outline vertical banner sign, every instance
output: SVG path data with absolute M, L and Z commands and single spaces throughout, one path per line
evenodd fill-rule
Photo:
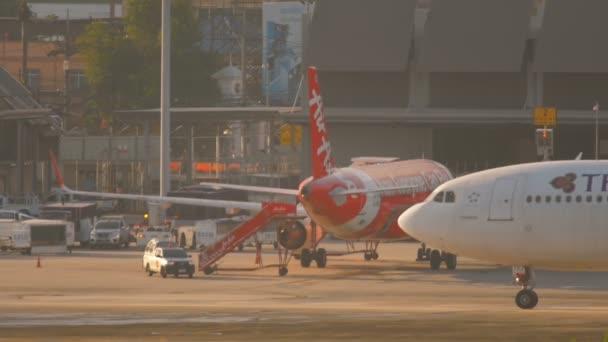
M 305 6 L 299 1 L 287 2 L 264 2 L 263 7 L 263 76 L 262 93 L 269 98 L 269 105 L 276 106 L 291 106 L 295 98 L 300 80 L 300 66 L 302 58 L 302 17 L 305 12 Z

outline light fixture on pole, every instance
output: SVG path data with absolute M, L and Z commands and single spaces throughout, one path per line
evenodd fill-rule
M 599 102 L 596 101 L 595 106 L 594 104 L 593 110 L 595 113 L 595 159 L 598 160 L 599 158 Z

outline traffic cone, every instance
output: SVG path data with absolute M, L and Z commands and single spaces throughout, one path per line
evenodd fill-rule
M 37 263 L 36 267 L 39 268 L 43 267 L 41 265 L 41 260 L 39 255 L 37 259 Z

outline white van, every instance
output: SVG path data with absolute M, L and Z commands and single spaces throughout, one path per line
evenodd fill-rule
M 19 251 L 23 254 L 38 254 L 61 253 L 71 253 L 74 245 L 74 223 L 61 220 L 47 220 L 32 219 L 21 222 L 15 221 L 10 224 L 10 231 L 11 249 Z

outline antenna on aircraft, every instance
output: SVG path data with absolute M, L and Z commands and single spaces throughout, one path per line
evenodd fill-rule
M 581 153 L 580 151 L 579 153 L 575 158 L 575 160 L 581 160 L 583 155 L 582 151 Z

